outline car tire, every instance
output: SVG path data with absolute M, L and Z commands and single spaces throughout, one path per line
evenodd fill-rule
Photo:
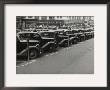
M 73 43 L 73 44 L 77 44 L 77 39 L 75 39 Z
M 68 47 L 68 42 L 65 42 L 64 45 L 66 47 Z
M 29 52 L 29 58 L 30 60 L 33 59 L 37 58 L 39 55 L 39 54 L 38 50 L 34 48 L 35 49 L 30 49 Z
M 54 50 L 54 46 L 52 45 L 50 45 L 49 48 L 49 53 L 53 51 Z

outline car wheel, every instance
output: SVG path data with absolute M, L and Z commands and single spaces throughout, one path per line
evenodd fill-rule
M 38 57 L 39 53 L 38 54 L 38 50 L 34 49 L 30 49 L 29 52 L 29 57 L 30 59 L 34 59 Z
M 77 39 L 75 39 L 73 43 L 73 44 L 77 44 Z
M 49 53 L 53 51 L 53 47 L 54 46 L 50 45 L 48 50 L 49 52 Z
M 68 47 L 68 42 L 65 42 L 64 46 L 65 44 L 65 47 Z

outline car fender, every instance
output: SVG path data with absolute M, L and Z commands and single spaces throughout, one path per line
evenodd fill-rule
M 76 39 L 75 38 L 75 37 L 71 37 L 70 40 Z
M 18 54 L 16 55 L 21 55 L 27 52 L 28 51 L 28 47 L 22 51 Z M 39 48 L 35 46 L 29 46 L 29 49 L 33 49 L 34 48 L 38 50 L 39 50 Z
M 60 45 L 64 42 L 69 40 L 67 39 L 63 39 L 60 43 L 59 41 L 59 45 Z
M 52 42 L 48 42 L 41 47 L 44 48 L 51 44 L 52 44 L 56 43 L 54 42 L 50 41 Z

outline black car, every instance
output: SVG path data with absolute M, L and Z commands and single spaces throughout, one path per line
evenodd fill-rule
M 65 37 L 66 36 L 70 37 L 69 38 L 69 41 L 70 45 L 73 44 L 77 43 L 78 41 L 77 33 L 76 35 L 73 31 L 74 30 L 64 30 Z
M 57 50 L 58 46 L 58 37 L 57 33 L 56 33 L 53 31 L 49 31 L 51 30 L 47 31 L 43 31 L 39 32 L 39 36 L 40 35 L 42 39 L 41 44 L 43 51 L 44 52 L 50 51 L 54 51 Z
M 78 30 L 78 34 L 77 35 L 79 43 L 80 42 L 85 40 L 85 37 L 84 30 Z
M 92 30 L 91 33 L 91 38 L 94 38 L 94 30 Z
M 57 38 L 59 46 L 62 47 L 66 47 L 70 44 L 68 43 L 69 41 L 69 36 L 66 36 L 64 32 L 65 31 L 61 29 L 58 29 L 54 31 L 58 34 L 58 40 Z
M 94 30 L 92 29 L 88 29 L 89 34 L 89 38 L 93 38 L 94 36 Z
M 84 31 L 85 36 L 85 40 L 91 39 L 90 38 L 91 36 L 89 31 L 87 30 Z
M 32 32 L 19 32 L 21 33 L 17 33 L 16 39 L 17 37 L 16 47 L 17 51 L 16 49 L 17 53 L 17 59 L 27 59 L 29 55 L 29 59 L 33 59 L 36 58 L 41 55 L 42 51 L 42 48 L 40 47 L 40 43 L 42 40 L 42 39 L 38 33 Z
M 85 39 L 87 40 L 93 38 L 94 36 L 94 31 L 90 29 L 88 29 L 84 31 L 85 35 Z

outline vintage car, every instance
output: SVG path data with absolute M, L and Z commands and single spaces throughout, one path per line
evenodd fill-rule
M 78 35 L 77 33 L 78 41 L 79 42 L 86 40 L 85 39 L 85 37 L 84 30 L 78 30 Z
M 91 38 L 94 38 L 94 30 L 92 30 L 91 33 Z
M 58 47 L 58 42 L 57 38 L 58 40 L 57 33 L 53 32 L 55 31 L 50 30 L 48 31 L 43 31 L 39 32 L 39 36 L 40 35 L 42 39 L 41 44 L 41 46 L 43 50 L 43 52 L 47 52 L 47 51 L 51 52 L 52 51 L 56 51 Z
M 85 38 L 86 40 L 90 39 L 94 37 L 94 33 L 93 30 L 89 29 L 85 30 L 84 34 L 85 32 Z
M 64 32 L 65 31 L 61 29 L 58 29 L 54 31 L 58 34 L 58 43 L 60 47 L 67 47 L 69 44 L 69 36 L 66 36 Z
M 87 30 L 90 32 L 90 38 L 93 38 L 94 36 L 94 30 L 92 29 Z
M 16 47 L 17 51 L 16 49 L 17 53 L 17 60 L 20 59 L 27 59 L 29 55 L 29 59 L 33 59 L 36 58 L 41 55 L 42 51 L 41 46 L 40 48 L 40 43 L 42 39 L 41 38 L 39 34 L 35 32 L 21 32 L 17 33 L 16 39 L 17 37 Z
M 85 39 L 86 40 L 90 39 L 90 35 L 91 36 L 89 31 L 87 30 L 84 31 Z
M 66 30 L 65 28 L 64 32 L 65 36 L 68 36 L 69 37 L 69 41 L 70 45 L 73 44 L 77 43 L 78 41 L 77 33 L 76 35 L 73 31 L 74 30 Z

